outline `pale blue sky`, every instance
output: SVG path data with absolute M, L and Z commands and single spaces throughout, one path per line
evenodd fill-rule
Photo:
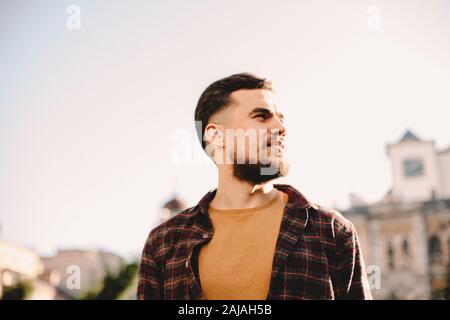
M 1 238 L 34 248 L 48 255 L 58 248 L 103 248 L 126 255 L 139 254 L 149 231 L 157 223 L 160 205 L 176 190 L 191 205 L 216 184 L 216 173 L 213 164 L 174 165 L 172 158 L 174 131 L 186 129 L 194 135 L 193 112 L 198 96 L 210 82 L 239 71 L 253 72 L 272 79 L 278 92 L 279 109 L 286 114 L 289 139 L 288 154 L 291 170 L 284 182 L 294 185 L 313 201 L 328 206 L 347 207 L 349 192 L 356 192 L 369 202 L 378 200 L 391 187 L 390 166 L 385 151 L 385 144 L 398 140 L 406 128 L 411 128 L 423 139 L 435 139 L 438 147 L 443 148 L 450 144 L 449 114 L 450 100 L 450 2 L 421 0 L 360 1 L 111 1 L 3 1 L 0 5 L 0 209 Z M 66 29 L 67 7 L 73 4 L 81 8 L 81 30 Z M 368 8 L 371 4 L 380 9 L 380 29 L 367 28 Z

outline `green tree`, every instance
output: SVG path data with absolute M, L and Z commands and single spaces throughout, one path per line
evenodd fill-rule
M 137 275 L 138 269 L 138 262 L 133 262 L 131 263 L 122 265 L 118 272 L 114 273 L 108 272 L 101 284 L 97 287 L 90 290 L 82 295 L 79 299 L 86 300 L 112 300 L 119 299 L 124 292 L 131 286 L 132 286 Z
M 4 286 L 3 289 L 3 293 L 1 299 L 4 300 L 24 300 L 28 298 L 31 294 L 33 290 L 32 286 L 29 282 L 25 281 L 20 281 L 15 284 L 11 286 Z

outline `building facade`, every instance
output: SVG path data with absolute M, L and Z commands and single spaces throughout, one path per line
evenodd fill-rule
M 356 200 L 349 210 L 340 211 L 353 222 L 358 233 L 368 269 L 369 278 L 379 276 L 379 286 L 371 286 L 374 297 L 380 299 L 429 299 L 435 297 L 437 292 L 446 285 L 447 271 L 450 264 L 450 175 L 450 147 L 443 151 L 436 150 L 434 141 L 423 141 L 410 131 L 407 131 L 397 143 L 387 145 L 387 154 L 391 162 L 393 185 L 389 192 L 378 202 L 368 205 Z
M 27 283 L 31 286 L 31 292 L 27 299 L 34 300 L 44 300 L 65 299 L 69 298 L 64 293 L 59 291 L 57 286 L 60 284 L 60 274 L 55 270 L 51 270 L 45 271 L 43 262 L 37 253 L 30 249 L 23 247 L 4 241 L 0 241 L 0 297 L 3 297 L 3 291 L 8 287 L 13 286 L 20 282 Z
M 59 250 L 54 256 L 41 258 L 45 272 L 56 271 L 60 274 L 61 279 L 57 287 L 60 291 L 73 298 L 78 298 L 82 294 L 89 290 L 101 285 L 104 278 L 108 272 L 116 273 L 123 264 L 125 260 L 116 254 L 100 250 Z

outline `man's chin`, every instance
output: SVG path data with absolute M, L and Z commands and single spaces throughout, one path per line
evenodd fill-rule
M 235 177 L 242 181 L 249 182 L 253 184 L 259 184 L 273 180 L 280 177 L 286 176 L 289 168 L 288 164 L 282 159 L 278 159 L 268 164 L 263 164 L 259 163 L 255 164 L 235 164 L 233 167 L 233 173 Z

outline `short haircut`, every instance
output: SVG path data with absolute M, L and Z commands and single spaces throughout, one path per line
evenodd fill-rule
M 231 98 L 231 94 L 235 91 L 243 89 L 265 89 L 272 90 L 272 83 L 268 80 L 249 73 L 239 73 L 227 77 L 214 82 L 207 87 L 201 95 L 198 101 L 195 111 L 195 122 L 201 124 L 201 126 L 196 128 L 197 130 L 198 137 L 203 148 L 206 147 L 203 137 L 205 129 L 213 115 L 222 110 L 232 102 Z

